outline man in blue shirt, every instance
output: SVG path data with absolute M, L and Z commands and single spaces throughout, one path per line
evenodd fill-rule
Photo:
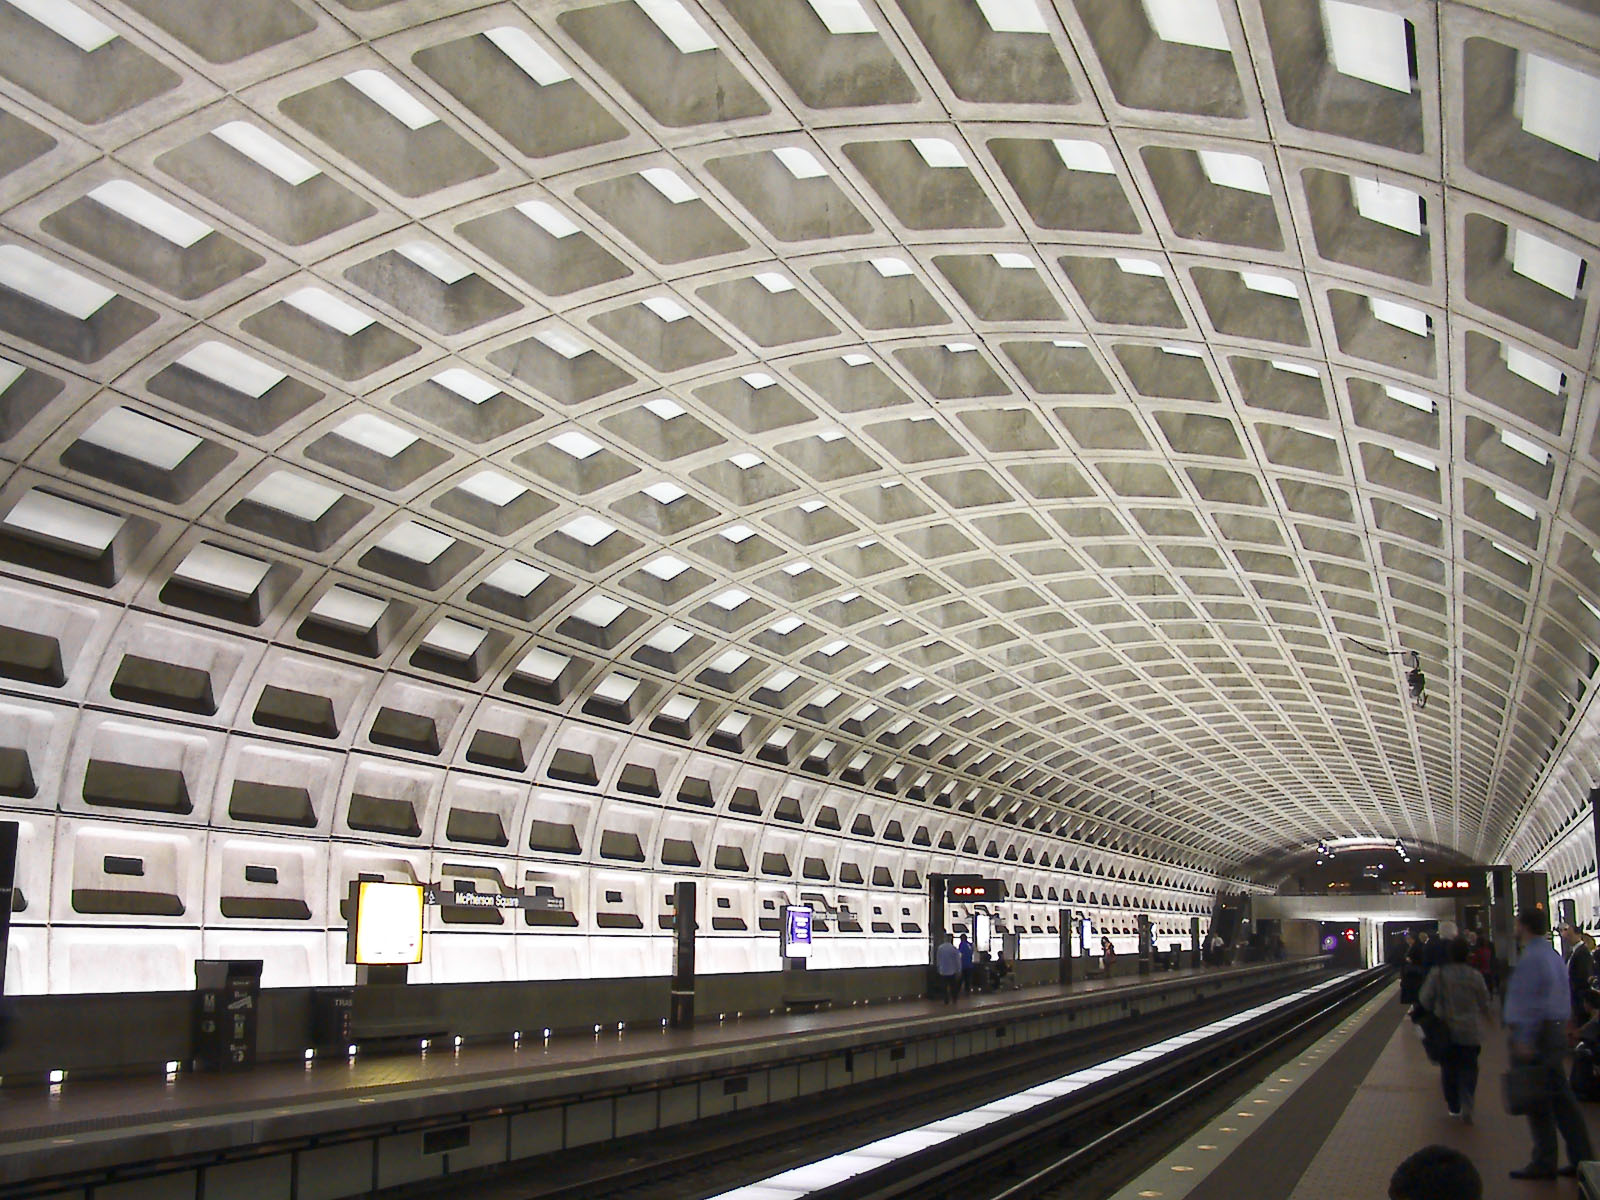
M 1510 1032 L 1512 1060 L 1544 1067 L 1548 1100 L 1526 1113 L 1534 1143 L 1531 1163 L 1509 1174 L 1516 1179 L 1553 1179 L 1558 1174 L 1575 1175 L 1578 1162 L 1594 1158 L 1587 1127 L 1572 1091 L 1566 1066 L 1567 1026 L 1572 1012 L 1566 966 L 1550 942 L 1548 915 L 1541 909 L 1524 909 L 1517 917 L 1517 937 L 1523 950 L 1506 991 L 1504 1019 Z M 1558 1168 L 1557 1128 L 1566 1145 L 1571 1164 Z
M 962 992 L 972 993 L 973 987 L 975 948 L 964 933 L 960 939 L 958 946 L 961 962 Z

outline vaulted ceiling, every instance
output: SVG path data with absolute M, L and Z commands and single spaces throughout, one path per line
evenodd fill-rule
M 318 662 L 354 664 L 459 702 L 465 733 L 523 711 L 928 805 L 1214 872 L 1345 834 L 1405 838 L 1484 858 L 1502 848 L 1592 686 L 1600 635 L 1600 478 L 1592 269 L 1600 216 L 1600 9 L 1592 0 L 1350 4 L 1334 0 L 523 0 L 3 0 L 0 4 L 0 343 L 0 550 L 9 689 L 50 641 L 107 663 L 71 702 L 175 710 L 198 689 L 234 690 L 231 724 L 314 740 Z M 136 665 L 72 624 L 77 603 L 140 616 Z M 232 684 L 208 647 L 208 631 L 258 651 Z M 393 705 L 391 750 L 440 716 Z M 1426 708 L 1412 705 L 1402 650 L 1426 673 Z M 274 717 L 262 691 L 301 696 Z

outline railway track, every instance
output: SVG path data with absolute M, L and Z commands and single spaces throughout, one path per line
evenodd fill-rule
M 1288 1001 L 1250 1021 L 1213 1032 L 1010 1117 L 890 1162 L 884 1167 L 807 1193 L 809 1200 L 1077 1200 L 1111 1190 L 1149 1158 L 1151 1138 L 1170 1145 L 1186 1121 L 1197 1120 L 1264 1065 L 1290 1053 L 1390 982 L 1391 972 L 1382 967 L 1343 978 Z
M 854 1148 L 903 1129 L 936 1121 L 1190 1030 L 1295 992 L 1295 985 L 1279 983 L 1230 993 L 1182 1009 L 1137 1017 L 974 1061 L 875 1081 L 836 1095 L 812 1096 L 661 1133 L 643 1135 L 601 1147 L 384 1192 L 384 1200 L 592 1200 L 679 1200 L 707 1196 Z M 946 1195 L 969 1199 L 983 1194 L 966 1181 L 947 1190 L 920 1172 L 908 1188 L 882 1194 L 926 1199 Z M 1168 1074 L 1149 1078 L 1141 1070 L 1114 1093 L 1156 1103 Z M 1121 1112 L 1074 1109 L 1077 1128 L 1114 1128 L 1125 1123 Z M 998 1168 L 983 1155 L 968 1166 L 965 1153 L 948 1167 L 964 1180 Z M 1009 1156 L 1004 1178 L 1016 1179 L 1021 1156 Z M 1347 997 L 1352 983 L 1326 989 Z M 1212 1053 L 1225 1056 L 1232 1052 L 1218 1045 Z

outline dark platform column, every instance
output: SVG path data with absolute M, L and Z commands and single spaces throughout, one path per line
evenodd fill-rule
M 1495 960 L 1502 974 L 1516 960 L 1515 917 L 1516 900 L 1514 886 L 1514 873 L 1508 865 L 1491 866 L 1487 871 L 1490 895 L 1489 920 Z
M 939 996 L 939 986 L 935 965 L 936 950 L 944 938 L 946 919 L 946 877 L 942 874 L 930 874 L 927 878 L 928 893 L 927 948 L 927 970 L 926 993 L 930 999 Z
M 1590 804 L 1594 836 L 1594 850 L 1596 866 L 1600 870 L 1600 785 L 1590 790 L 1588 799 Z M 1580 913 L 1581 918 L 1589 915 Z
M 1150 973 L 1152 969 L 1153 948 L 1150 918 L 1148 914 L 1138 914 L 1137 921 L 1139 962 L 1138 967 L 1139 974 L 1146 975 Z
M 693 1027 L 695 1008 L 695 947 L 696 925 L 696 891 L 694 882 L 685 881 L 674 884 L 674 968 L 671 985 L 670 1010 L 669 1021 L 672 1028 L 686 1029 Z
M 1072 942 L 1073 936 L 1073 923 L 1072 912 L 1070 908 L 1063 907 L 1058 910 L 1058 984 L 1069 985 L 1073 982 Z
M 1544 871 L 1525 871 L 1515 873 L 1515 911 L 1519 913 L 1527 909 L 1537 909 L 1543 911 L 1553 933 L 1555 926 L 1554 917 L 1550 910 L 1548 876 Z M 1513 935 L 1508 946 L 1514 960 L 1519 957 L 1513 928 Z
M 0 996 L 4 996 L 5 973 L 8 950 L 15 880 L 16 859 L 19 840 L 19 826 L 17 822 L 0 822 Z

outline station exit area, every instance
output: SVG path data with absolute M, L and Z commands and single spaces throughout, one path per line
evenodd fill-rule
M 1460 869 L 1429 876 L 1419 892 L 1387 894 L 1283 894 L 1248 898 L 1243 923 L 1258 933 L 1269 928 L 1276 932 L 1291 955 L 1328 954 L 1338 967 L 1367 968 L 1398 961 L 1405 953 L 1408 938 L 1448 928 L 1459 932 L 1472 931 L 1489 940 L 1502 967 L 1511 965 L 1516 956 L 1514 913 L 1525 907 L 1549 908 L 1548 880 L 1542 872 L 1514 872 L 1505 867 Z M 1571 920 L 1571 915 L 1553 914 L 1552 928 L 1563 918 Z

